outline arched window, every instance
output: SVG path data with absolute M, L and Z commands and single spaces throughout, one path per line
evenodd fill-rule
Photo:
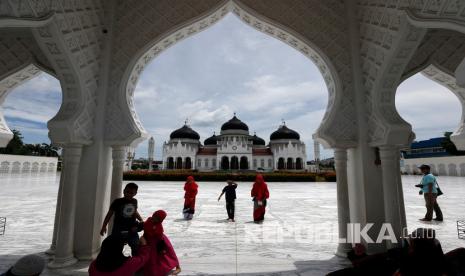
M 288 158 L 287 161 L 287 169 L 290 170 L 294 169 L 294 163 L 293 158 Z
M 186 157 L 185 162 L 185 169 L 191 169 L 192 167 L 192 162 L 190 157 Z
M 47 163 L 43 162 L 42 162 L 40 166 L 40 172 L 46 172 L 47 170 Z
M 459 166 L 460 170 L 460 176 L 465 176 L 465 163 L 461 163 Z
M 3 161 L 0 166 L 0 172 L 3 173 L 9 173 L 10 167 L 10 163 L 7 161 Z
M 243 170 L 248 170 L 249 168 L 248 162 L 248 158 L 244 156 L 242 156 L 240 160 L 240 169 Z
M 439 164 L 438 169 L 438 174 L 442 176 L 445 175 L 447 175 L 446 168 L 445 164 L 441 164 L 443 163 Z
M 176 160 L 176 169 L 183 169 L 183 162 L 182 157 L 178 157 Z
M 229 170 L 230 168 L 229 162 L 229 158 L 227 156 L 223 156 L 221 160 L 221 169 L 224 170 Z
M 201 167 L 202 165 L 202 160 L 199 158 L 197 161 L 197 167 Z
M 285 162 L 284 158 L 279 158 L 278 161 L 278 170 L 282 170 L 285 169 Z
M 302 158 L 298 158 L 297 157 L 295 166 L 296 170 L 302 170 L 303 168 L 303 162 Z
M 167 160 L 167 169 L 174 169 L 174 159 L 173 157 L 169 157 Z
M 256 169 L 257 167 L 257 159 L 253 159 L 253 168 Z
M 207 157 L 204 161 L 206 169 L 207 168 L 209 167 L 209 160 Z
M 239 168 L 239 160 L 237 156 L 233 156 L 232 158 L 231 156 L 231 167 L 229 167 L 233 170 L 238 170 Z
M 457 165 L 455 164 L 449 164 L 448 167 L 448 175 L 451 176 L 458 176 L 457 169 Z
M 13 162 L 12 167 L 12 168 L 11 172 L 14 173 L 20 173 L 21 167 L 21 163 L 17 161 L 15 162 Z
M 260 161 L 260 167 L 263 168 L 265 167 L 265 161 L 266 160 L 262 159 Z
M 32 165 L 32 169 L 31 171 L 35 173 L 39 172 L 39 164 L 38 162 L 34 162 Z
M 30 172 L 31 168 L 31 166 L 30 162 L 25 162 L 23 163 L 22 172 Z

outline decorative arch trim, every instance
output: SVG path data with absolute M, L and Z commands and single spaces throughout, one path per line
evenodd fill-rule
M 418 13 L 411 9 L 404 10 L 409 23 L 417 27 L 429 29 L 447 29 L 457 31 L 465 34 L 465 22 L 463 19 L 455 18 L 451 18 L 443 16 L 425 16 Z
M 33 64 L 28 64 L 17 70 L 11 73 L 7 76 L 0 80 L 0 106 L 2 106 L 6 98 L 10 93 L 13 89 L 17 87 L 23 83 L 39 75 L 41 71 L 38 67 Z M 13 137 L 13 134 L 9 128 L 4 118 L 3 111 L 4 110 L 0 109 L 0 147 L 6 147 L 9 142 Z
M 344 88 L 335 68 L 323 51 L 312 43 L 288 28 L 270 20 L 250 9 L 238 1 L 230 0 L 223 2 L 211 11 L 180 26 L 176 30 L 171 30 L 165 35 L 160 38 L 158 37 L 136 54 L 132 59 L 124 74 L 118 90 L 117 106 L 110 106 L 109 110 L 117 108 L 125 113 L 125 117 L 130 118 L 123 130 L 114 130 L 111 122 L 107 123 L 106 139 L 109 144 L 133 144 L 141 141 L 148 137 L 147 133 L 140 121 L 135 110 L 133 98 L 137 82 L 147 64 L 162 52 L 176 43 L 201 31 L 213 25 L 230 12 L 237 16 L 240 20 L 257 30 L 276 38 L 296 49 L 304 55 L 312 60 L 319 69 L 326 83 L 329 95 L 327 108 L 321 124 L 313 137 L 328 146 L 334 146 L 340 142 L 336 136 L 333 128 L 336 123 L 336 114 L 343 106 L 343 95 Z M 344 138 L 347 145 L 356 146 L 356 141 L 355 133 Z M 337 129 L 343 132 L 353 131 L 353 122 L 339 124 L 345 130 Z M 111 114 L 107 114 L 107 120 L 111 120 Z
M 426 77 L 440 84 L 450 90 L 459 100 L 461 104 L 462 108 L 462 113 L 460 122 L 457 128 L 451 136 L 451 139 L 459 150 L 465 150 L 465 88 L 458 86 L 455 76 L 443 70 L 439 67 L 433 64 L 432 64 L 422 71 L 422 74 Z

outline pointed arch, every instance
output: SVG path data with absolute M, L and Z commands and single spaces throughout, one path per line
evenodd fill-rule
M 344 71 L 344 77 L 351 78 L 346 73 L 351 64 L 349 59 L 339 59 L 338 63 L 333 64 L 325 51 L 329 44 L 319 41 L 316 45 L 312 40 L 263 15 L 258 10 L 247 7 L 254 2 L 229 0 L 212 2 L 210 9 L 206 9 L 204 13 L 185 20 L 171 28 L 163 34 L 148 38 L 143 38 L 145 44 L 135 52 L 123 57 L 123 53 L 115 55 L 115 63 L 113 76 L 122 82 L 115 82 L 113 91 L 117 91 L 116 97 L 109 97 L 106 110 L 107 114 L 107 120 L 116 120 L 120 129 L 114 130 L 116 123 L 110 122 L 106 124 L 105 136 L 107 141 L 112 144 L 129 144 L 146 138 L 147 134 L 140 121 L 134 108 L 133 95 L 139 77 L 146 65 L 163 51 L 178 42 L 201 31 L 214 24 L 230 12 L 234 14 L 246 24 L 291 46 L 313 61 L 319 69 L 326 83 L 329 95 L 327 108 L 321 124 L 314 136 L 328 146 L 340 145 L 351 146 L 356 146 L 356 129 L 352 126 L 356 125 L 355 115 L 349 103 L 353 97 L 350 85 L 343 85 L 339 73 Z M 344 30 L 339 30 L 341 36 L 345 35 Z M 326 5 L 321 2 L 315 2 L 316 5 Z M 348 51 L 342 51 L 340 55 L 345 55 Z M 346 26 L 338 25 L 339 29 Z M 125 62 L 120 62 L 123 58 Z

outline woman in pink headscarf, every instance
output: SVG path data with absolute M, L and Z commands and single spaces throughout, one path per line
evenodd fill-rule
M 251 191 L 251 196 L 253 197 L 254 205 L 254 210 L 253 214 L 254 222 L 258 223 L 263 222 L 266 209 L 267 200 L 269 197 L 269 193 L 267 185 L 264 181 L 263 177 L 261 174 L 257 174 L 255 182 Z
M 144 266 L 144 276 L 158 276 L 175 275 L 179 274 L 181 270 L 177 256 L 171 243 L 167 236 L 164 233 L 164 229 L 162 224 L 167 215 L 165 211 L 161 210 L 157 210 L 144 224 L 144 236 L 150 248 L 150 258 Z
M 183 211 L 184 217 L 185 219 L 190 220 L 192 219 L 195 212 L 195 206 L 196 196 L 198 192 L 198 186 L 196 182 L 195 181 L 193 176 L 189 176 L 184 186 L 185 195 L 184 197 L 185 199 Z

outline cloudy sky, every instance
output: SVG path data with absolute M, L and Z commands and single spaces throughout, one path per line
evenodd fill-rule
M 161 159 L 161 146 L 173 130 L 182 126 L 187 117 L 189 123 L 201 136 L 202 141 L 220 129 L 221 125 L 236 113 L 239 118 L 248 124 L 250 130 L 268 141 L 271 133 L 285 120 L 287 125 L 300 133 L 303 140 L 307 145 L 309 158 L 313 158 L 313 144 L 311 137 L 321 121 L 327 102 L 327 90 L 321 75 L 315 65 L 296 50 L 281 42 L 257 31 L 244 24 L 232 15 L 228 15 L 216 25 L 171 47 L 151 62 L 142 75 L 135 93 L 136 109 L 143 124 L 156 141 L 156 158 Z M 397 106 L 401 115 L 413 125 L 419 139 L 441 135 L 444 131 L 454 130 L 459 121 L 461 109 L 458 101 L 450 91 L 418 74 L 401 84 L 396 97 Z M 18 88 L 8 97 L 4 105 L 5 117 L 10 127 L 21 130 L 27 143 L 48 142 L 46 124 L 58 110 L 61 99 L 59 82 L 48 75 L 43 74 Z M 145 141 L 137 148 L 137 157 L 146 157 L 147 147 Z M 332 157 L 332 151 L 322 151 L 322 157 Z

